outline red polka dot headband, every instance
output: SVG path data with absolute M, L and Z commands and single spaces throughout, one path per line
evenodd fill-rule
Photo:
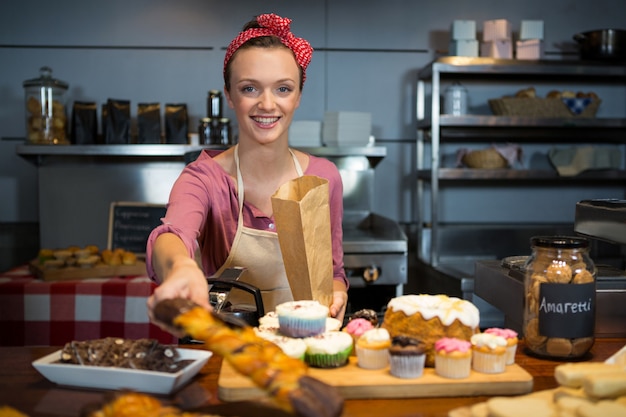
M 287 18 L 283 18 L 275 14 L 265 14 L 257 16 L 256 21 L 263 27 L 257 28 L 253 28 L 240 32 L 238 36 L 232 40 L 226 51 L 224 62 L 224 70 L 235 52 L 247 41 L 254 38 L 266 36 L 277 36 L 283 44 L 293 51 L 297 63 L 302 68 L 303 76 L 303 83 L 306 77 L 306 69 L 311 61 L 313 50 L 309 42 L 302 38 L 295 37 L 290 30 L 291 19 Z

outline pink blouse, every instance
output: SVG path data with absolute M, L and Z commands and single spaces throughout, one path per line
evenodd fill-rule
M 162 220 L 162 224 L 153 230 L 148 238 L 146 257 L 147 273 L 153 280 L 156 276 L 152 266 L 152 251 L 155 240 L 161 233 L 172 232 L 181 238 L 188 250 L 190 257 L 194 257 L 195 250 L 199 245 L 204 271 L 207 276 L 214 274 L 226 261 L 236 233 L 238 216 L 238 200 L 235 182 L 212 157 L 221 152 L 204 150 L 196 160 L 185 167 L 171 190 L 166 215 Z M 304 174 L 322 177 L 329 181 L 329 196 L 333 265 L 333 278 L 342 282 L 348 287 L 349 283 L 344 270 L 342 241 L 343 237 L 342 223 L 343 213 L 343 186 L 339 172 L 335 165 L 326 159 L 309 155 L 309 163 Z M 274 219 L 265 215 L 254 206 L 246 202 L 243 207 L 244 225 L 258 230 L 275 231 Z

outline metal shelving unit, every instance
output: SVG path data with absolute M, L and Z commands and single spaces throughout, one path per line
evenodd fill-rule
M 570 178 L 559 177 L 556 172 L 548 170 L 524 170 L 512 169 L 490 170 L 476 170 L 441 167 L 440 144 L 445 143 L 502 143 L 514 141 L 521 143 L 588 143 L 591 136 L 594 142 L 620 144 L 626 143 L 626 118 L 535 118 L 475 115 L 453 116 L 441 114 L 440 103 L 442 81 L 477 80 L 488 83 L 527 80 L 562 82 L 566 80 L 576 82 L 590 81 L 604 83 L 626 84 L 626 66 L 576 61 L 527 61 L 462 57 L 443 57 L 436 60 L 418 72 L 416 113 L 417 119 L 417 193 L 418 245 L 422 245 L 426 226 L 424 220 L 424 187 L 430 185 L 430 240 L 428 253 L 423 260 L 434 267 L 439 267 L 440 251 L 440 236 L 439 201 L 441 184 L 463 181 L 479 184 L 483 182 L 540 183 L 551 182 L 560 185 L 600 182 L 612 182 L 618 184 L 626 181 L 626 171 L 620 170 L 589 172 L 576 176 L 574 181 Z M 426 155 L 425 146 L 429 142 L 431 149 L 430 155 Z M 430 168 L 424 162 L 430 158 Z M 430 92 L 430 104 L 426 99 Z M 423 253 L 418 247 L 418 255 Z

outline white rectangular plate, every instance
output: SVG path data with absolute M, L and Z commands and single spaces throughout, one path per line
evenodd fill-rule
M 183 369 L 175 373 L 171 373 L 108 367 L 74 365 L 58 363 L 62 351 L 59 350 L 35 361 L 32 364 L 43 376 L 52 382 L 62 385 L 90 388 L 117 390 L 128 389 L 146 393 L 159 394 L 169 394 L 178 390 L 200 371 L 212 355 L 211 351 L 192 349 L 178 349 L 181 360 L 194 360 Z

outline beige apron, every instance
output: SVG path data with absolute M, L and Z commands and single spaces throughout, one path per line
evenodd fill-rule
M 237 175 L 239 210 L 238 224 L 236 234 L 228 257 L 225 262 L 214 275 L 219 276 L 226 268 L 245 267 L 246 271 L 240 279 L 242 281 L 259 288 L 261 291 L 265 312 L 274 311 L 276 305 L 288 301 L 292 301 L 293 297 L 286 274 L 277 234 L 272 232 L 245 227 L 243 221 L 244 186 L 239 164 L 238 147 L 235 147 L 234 153 Z M 243 304 L 254 305 L 254 297 L 247 292 L 234 288 L 230 293 L 227 300 L 234 306 Z M 298 176 L 303 176 L 302 169 L 294 153 L 290 150 Z

